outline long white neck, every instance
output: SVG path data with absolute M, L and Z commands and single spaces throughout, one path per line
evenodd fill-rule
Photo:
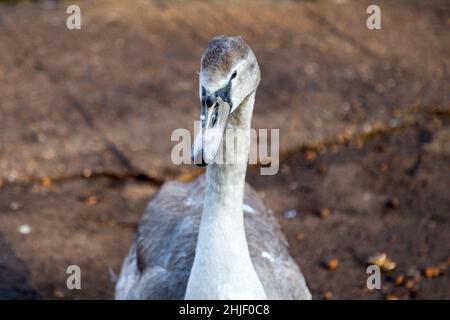
M 265 291 L 256 273 L 250 257 L 244 226 L 243 209 L 244 189 L 248 155 L 250 148 L 250 131 L 254 100 L 254 92 L 231 114 L 226 129 L 239 133 L 239 153 L 246 155 L 232 164 L 212 164 L 207 168 L 206 175 L 207 183 L 203 209 L 194 262 L 189 279 L 185 295 L 185 299 L 266 299 Z M 223 139 L 224 160 L 229 160 L 235 153 L 227 142 L 226 135 Z

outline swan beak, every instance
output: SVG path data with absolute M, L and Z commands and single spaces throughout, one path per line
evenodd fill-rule
M 195 138 L 192 150 L 192 158 L 195 165 L 202 166 L 206 166 L 214 161 L 221 145 L 231 108 L 229 104 L 223 101 L 221 97 L 218 97 L 213 100 L 209 107 L 205 103 L 203 106 L 200 118 L 201 122 L 201 128 Z

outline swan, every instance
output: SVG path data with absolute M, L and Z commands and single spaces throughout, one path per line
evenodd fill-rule
M 201 58 L 201 70 L 199 74 L 199 93 L 202 104 L 201 119 L 201 132 L 193 142 L 192 155 L 195 163 L 207 167 L 204 175 L 189 183 L 171 181 L 165 183 L 149 203 L 140 222 L 129 252 L 124 261 L 116 286 L 115 299 L 311 299 L 311 295 L 300 269 L 288 252 L 287 242 L 270 210 L 266 208 L 256 193 L 245 181 L 250 142 L 250 129 L 256 90 L 260 81 L 260 70 L 254 53 L 241 37 L 229 37 L 221 36 L 211 39 Z M 228 137 L 231 132 L 237 132 L 241 157 L 236 157 Z M 222 145 L 223 161 L 219 162 L 216 157 Z

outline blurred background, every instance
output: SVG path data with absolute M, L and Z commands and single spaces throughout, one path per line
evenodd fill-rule
M 450 1 L 440 0 L 355 1 L 349 0 L 297 1 L 170 1 L 0 1 L 0 299 L 104 299 L 113 297 L 114 279 L 127 252 L 138 221 L 148 200 L 167 179 L 190 180 L 203 172 L 190 166 L 174 166 L 170 159 L 172 129 L 181 128 L 193 129 L 193 121 L 199 119 L 198 74 L 200 57 L 209 39 L 217 35 L 241 35 L 255 52 L 261 68 L 262 81 L 257 94 L 254 118 L 254 128 L 280 128 L 280 172 L 273 176 L 260 176 L 256 166 L 249 168 L 248 179 L 276 215 L 290 243 L 290 251 L 303 270 L 314 299 L 450 299 L 450 161 Z M 381 290 L 367 290 L 366 266 L 375 263 L 383 269 Z M 369 31 L 366 27 L 366 10 L 369 4 L 380 5 L 382 30 Z M 66 267 L 73 264 L 80 265 L 82 290 L 66 289 Z M 82 16 L 81 30 L 66 29 L 67 5 L 79 4 Z

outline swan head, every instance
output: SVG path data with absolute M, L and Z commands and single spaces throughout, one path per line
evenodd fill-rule
M 198 134 L 193 146 L 192 155 L 195 164 L 202 166 L 207 165 L 213 162 L 220 147 L 229 116 L 240 107 L 243 101 L 251 94 L 256 91 L 260 81 L 260 70 L 254 53 L 241 37 L 229 37 L 222 36 L 211 39 L 201 58 L 201 67 L 199 75 L 199 93 L 201 104 L 201 133 Z

